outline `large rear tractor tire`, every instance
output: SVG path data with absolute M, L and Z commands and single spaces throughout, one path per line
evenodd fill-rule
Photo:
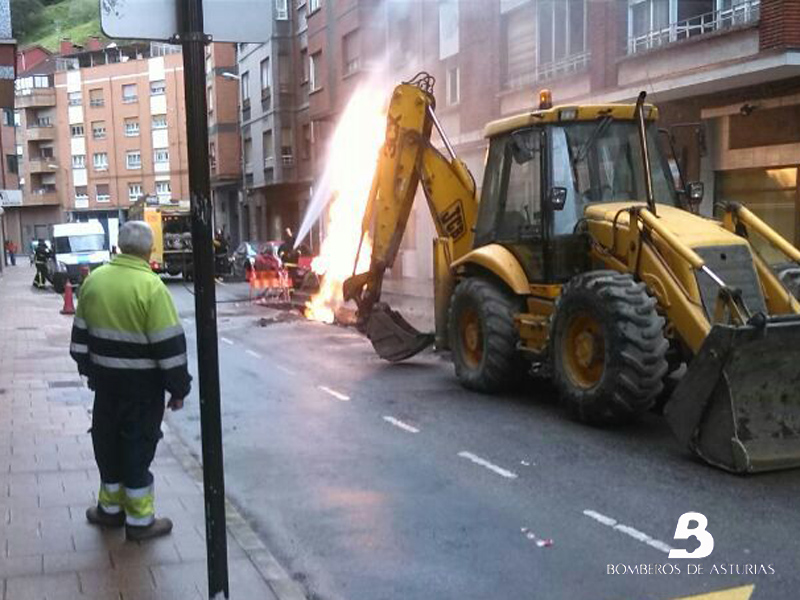
M 649 296 L 644 284 L 636 282 L 631 275 L 610 271 L 593 271 L 576 276 L 565 285 L 555 309 L 551 342 L 554 379 L 562 399 L 573 417 L 580 421 L 597 425 L 616 424 L 630 421 L 649 409 L 662 389 L 662 379 L 668 368 L 666 357 L 668 343 L 663 334 L 664 319 L 657 314 L 655 299 Z
M 524 361 L 517 350 L 518 333 L 513 316 L 521 310 L 519 301 L 510 293 L 486 279 L 471 277 L 461 281 L 454 291 L 450 306 L 448 323 L 451 350 L 457 376 L 463 386 L 469 389 L 489 393 L 511 388 L 524 371 Z

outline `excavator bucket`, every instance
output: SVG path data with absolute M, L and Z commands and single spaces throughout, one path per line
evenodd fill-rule
M 411 325 L 397 312 L 391 309 L 387 304 L 381 302 L 374 304 L 363 330 L 371 342 L 376 352 L 382 359 L 392 362 L 397 362 L 412 357 L 432 344 L 434 340 L 434 335 L 419 332 Z
M 732 472 L 745 473 L 800 467 L 800 315 L 789 315 L 751 320 L 751 324 L 742 326 L 714 325 L 665 408 L 665 416 L 678 439 L 706 462 Z

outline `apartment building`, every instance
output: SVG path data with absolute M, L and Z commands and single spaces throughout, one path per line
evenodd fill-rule
M 241 214 L 240 205 L 240 191 L 242 186 L 241 153 L 239 122 L 239 102 L 236 51 L 234 44 L 214 43 L 206 47 L 207 106 L 208 114 L 209 155 L 212 201 L 214 208 L 215 229 L 220 230 L 230 238 L 231 246 L 236 247 L 240 241 Z
M 258 240 L 283 239 L 285 227 L 296 230 L 310 196 L 310 147 L 310 127 L 302 123 L 302 116 L 307 110 L 307 83 L 302 67 L 304 62 L 300 57 L 305 51 L 305 1 L 277 0 L 272 6 L 273 18 L 268 42 L 261 44 L 239 44 L 237 48 L 238 75 L 240 87 L 241 135 L 244 186 L 242 236 Z
M 67 69 L 58 70 L 55 75 L 56 127 L 59 133 L 52 161 L 56 167 L 56 191 L 67 217 L 75 222 L 94 218 L 110 225 L 109 231 L 115 230 L 114 224 L 125 219 L 129 205 L 143 196 L 156 196 L 162 202 L 189 199 L 182 56 L 177 47 L 154 43 L 86 50 L 63 58 L 69 61 Z
M 661 110 L 662 126 L 672 128 L 679 161 L 688 178 L 705 182 L 706 199 L 701 210 L 710 215 L 717 200 L 745 199 L 754 210 L 795 243 L 800 245 L 800 190 L 797 179 L 800 156 L 800 3 L 795 0 L 529 0 L 440 0 L 435 3 L 412 3 L 399 0 L 316 0 L 308 2 L 308 55 L 311 91 L 309 116 L 313 133 L 314 174 L 319 175 L 325 139 L 355 85 L 379 71 L 396 83 L 424 69 L 436 77 L 437 114 L 461 158 L 468 164 L 480 188 L 486 144 L 482 132 L 487 121 L 534 108 L 539 89 L 551 88 L 556 103 L 633 101 L 642 89 Z M 419 199 L 394 274 L 415 277 L 430 277 L 432 225 Z
M 0 123 L 0 249 L 4 247 L 6 238 L 17 240 L 9 234 L 15 229 L 16 217 L 11 217 L 8 213 L 16 211 L 22 200 L 18 192 L 18 180 L 15 142 L 14 138 L 15 124 L 13 111 L 14 103 L 15 55 L 16 43 L 13 38 L 9 0 L 0 0 L 0 109 L 2 116 Z M 4 260 L 0 260 L 0 273 L 2 272 Z

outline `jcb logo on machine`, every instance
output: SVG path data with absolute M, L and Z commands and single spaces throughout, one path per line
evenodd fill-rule
M 690 559 L 698 559 L 708 557 L 712 552 L 714 548 L 714 539 L 711 533 L 706 530 L 708 523 L 708 519 L 702 513 L 694 512 L 688 512 L 681 515 L 678 521 L 674 537 L 674 539 L 688 539 L 694 536 L 701 544 L 692 552 L 682 549 L 671 549 L 669 553 L 669 559 L 683 558 Z M 693 522 L 697 525 L 694 527 L 689 527 Z
M 462 204 L 460 200 L 457 200 L 439 215 L 442 226 L 445 231 L 447 236 L 455 240 L 459 238 L 465 233 L 466 227 Z

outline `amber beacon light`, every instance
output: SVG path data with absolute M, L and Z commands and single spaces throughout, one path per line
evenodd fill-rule
M 553 105 L 552 100 L 552 95 L 551 91 L 547 89 L 544 89 L 539 92 L 539 109 L 543 110 L 552 108 Z

